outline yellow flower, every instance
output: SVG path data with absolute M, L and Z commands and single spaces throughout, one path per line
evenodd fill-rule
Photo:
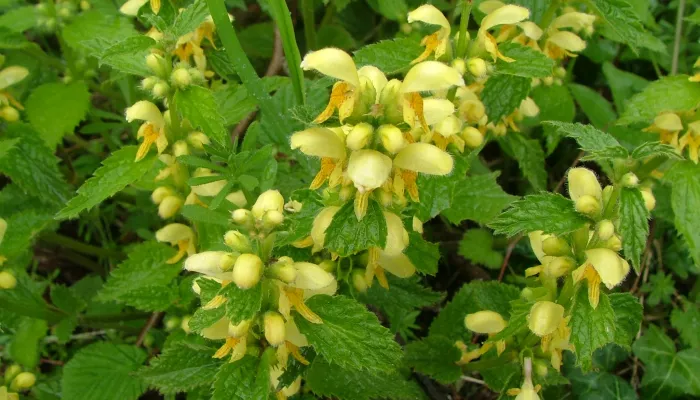
M 574 282 L 578 282 L 584 279 L 588 280 L 588 295 L 590 304 L 593 308 L 597 308 L 599 300 L 600 283 L 603 283 L 609 290 L 623 282 L 630 270 L 629 264 L 614 251 L 606 248 L 596 248 L 589 250 L 585 250 L 586 260 L 580 267 L 573 271 L 572 275 Z
M 679 151 L 683 151 L 685 147 L 688 147 L 689 153 L 689 158 L 696 163 L 698 163 L 698 150 L 700 147 L 700 120 L 688 124 L 688 130 L 684 136 L 680 139 L 679 144 Z
M 351 180 L 358 192 L 355 198 L 355 213 L 358 219 L 362 219 L 366 212 L 369 196 L 371 192 L 384 184 L 389 177 L 392 169 L 392 160 L 386 155 L 375 150 L 366 149 L 362 150 L 354 151 L 349 158 L 347 168 L 347 177 Z
M 165 132 L 165 118 L 156 105 L 148 101 L 143 100 L 138 102 L 126 109 L 126 121 L 131 122 L 134 120 L 141 120 L 145 121 L 139 128 L 137 136 L 139 138 L 143 137 L 143 141 L 138 150 L 135 161 L 139 161 L 145 157 L 154 142 L 156 144 L 159 154 L 163 152 L 169 144 Z
M 157 241 L 170 243 L 172 246 L 178 245 L 178 253 L 165 262 L 171 264 L 177 263 L 186 254 L 190 256 L 196 254 L 194 231 L 189 226 L 178 223 L 173 223 L 167 225 L 156 232 L 155 236 Z
M 224 281 L 232 281 L 232 274 L 231 269 L 233 266 L 235 260 L 230 253 L 223 251 L 205 251 L 188 257 L 185 262 L 184 267 L 187 271 L 197 272 L 209 277 L 215 278 Z
M 574 33 L 567 31 L 556 31 L 556 32 L 548 36 L 545 43 L 545 54 L 550 58 L 557 60 L 565 57 L 566 56 L 573 57 L 577 56 L 576 52 L 583 51 L 586 47 L 586 42 Z
M 506 5 L 498 7 L 494 7 L 489 10 L 490 11 L 482 21 L 477 36 L 477 45 L 491 55 L 494 62 L 498 59 L 508 62 L 513 62 L 514 59 L 507 57 L 499 52 L 497 40 L 488 31 L 493 28 L 500 25 L 511 25 L 516 24 L 529 18 L 530 14 L 529 9 L 516 5 Z
M 670 112 L 664 112 L 656 116 L 651 126 L 647 127 L 642 131 L 657 133 L 660 135 L 660 142 L 669 144 L 678 149 L 680 145 L 678 138 L 679 136 L 679 132 L 684 128 L 681 119 L 677 114 Z
M 491 338 L 506 328 L 508 324 L 499 313 L 488 310 L 478 311 L 478 312 L 466 315 L 464 322 L 467 329 L 479 334 L 486 334 Z M 493 347 L 494 342 L 488 342 L 476 350 L 463 354 L 460 363 L 466 363 L 484 354 Z M 506 345 L 505 340 L 498 340 L 496 344 L 497 353 L 500 355 L 505 349 Z
M 413 64 L 423 61 L 429 57 L 433 52 L 436 59 L 441 57 L 446 51 L 448 45 L 451 28 L 449 22 L 442 12 L 432 5 L 426 4 L 408 13 L 407 23 L 412 23 L 418 21 L 433 25 L 441 26 L 438 31 L 423 38 L 421 42 L 425 49 L 421 55 L 410 63 Z
M 189 62 L 189 58 L 192 57 L 198 70 L 205 74 L 207 63 L 206 57 L 202 48 L 202 42 L 206 38 L 213 47 L 214 45 L 213 34 L 216 28 L 211 16 L 208 16 L 195 30 L 180 37 L 176 43 L 174 54 L 179 58 L 181 62 L 185 63 Z M 233 17 L 229 15 L 229 20 Z
M 548 301 L 537 301 L 532 307 L 528 316 L 528 327 L 532 332 L 541 337 L 549 335 L 555 331 L 563 318 L 564 312 L 564 307 L 558 304 Z
M 119 10 L 122 14 L 130 16 L 137 16 L 138 12 L 143 5 L 150 1 L 150 6 L 154 14 L 158 14 L 161 6 L 161 0 L 127 0 L 120 8 Z
M 506 393 L 510 396 L 516 396 L 514 400 L 541 400 L 537 393 L 540 391 L 541 387 L 540 385 L 534 386 L 532 380 L 532 359 L 528 357 L 524 359 L 524 380 L 523 384 L 520 388 L 516 388 L 508 389 Z
M 424 101 L 419 92 L 433 91 L 433 92 L 446 90 L 454 86 L 464 86 L 464 80 L 460 73 L 455 69 L 445 64 L 435 61 L 425 61 L 415 65 L 409 70 L 400 86 L 400 91 L 403 95 L 403 119 L 409 126 L 414 127 L 417 118 L 425 132 L 429 132 L 428 123 L 426 119 L 426 115 L 430 115 L 424 108 Z
M 542 351 L 551 353 L 551 363 L 552 367 L 559 371 L 562 363 L 564 350 L 575 351 L 574 345 L 570 343 L 571 328 L 567 325 L 571 317 L 566 317 L 561 320 L 556 330 L 548 336 L 547 340 L 543 339 L 541 345 Z
M 592 33 L 593 25 L 596 19 L 595 15 L 572 11 L 561 15 L 554 19 L 550 25 L 550 29 L 558 30 L 565 28 L 569 28 L 576 32 L 584 31 L 588 34 Z
M 315 189 L 319 188 L 324 182 L 330 178 L 329 185 L 333 187 L 340 183 L 343 169 L 343 162 L 346 158 L 345 137 L 345 133 L 339 133 L 331 129 L 319 127 L 313 127 L 302 131 L 294 133 L 291 138 L 291 148 L 301 150 L 304 154 L 321 158 L 321 168 L 309 187 Z
M 19 112 L 16 110 L 24 110 L 23 106 L 6 91 L 5 89 L 23 80 L 30 73 L 26 68 L 18 66 L 11 66 L 0 70 L 0 118 L 4 119 L 8 122 L 16 122 L 19 118 Z
M 700 72 L 696 72 L 694 75 L 689 78 L 689 81 L 694 82 L 700 82 Z M 694 64 L 693 67 L 694 69 L 700 68 L 700 57 L 698 57 L 698 58 Z

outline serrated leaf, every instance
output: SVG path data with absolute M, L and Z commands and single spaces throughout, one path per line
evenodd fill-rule
M 622 113 L 625 109 L 625 105 L 626 101 L 636 94 L 642 91 L 650 82 L 635 74 L 618 69 L 614 65 L 609 62 L 605 62 L 602 69 L 609 86 L 611 90 L 613 99 L 618 113 Z
M 523 135 L 517 134 L 513 135 L 508 135 L 498 141 L 505 146 L 517 161 L 521 171 L 535 191 L 545 190 L 547 181 L 547 173 L 545 169 L 545 155 L 538 140 L 529 139 Z
M 205 309 L 201 307 L 197 309 L 188 323 L 188 327 L 194 332 L 200 332 L 201 330 L 210 326 L 217 322 L 225 316 L 226 308 L 224 305 L 213 309 Z M 202 305 L 206 304 L 218 294 L 222 289 L 221 284 L 216 281 L 208 279 L 200 279 L 196 281 L 200 289 L 199 299 Z
M 285 245 L 304 238 L 309 235 L 315 218 L 323 207 L 322 198 L 316 191 L 305 189 L 301 189 L 292 193 L 291 200 L 299 201 L 302 205 L 302 209 L 298 212 L 291 215 L 285 218 L 285 231 L 289 233 L 283 237 L 279 243 Z
M 612 125 L 617 118 L 617 115 L 608 101 L 598 93 L 589 87 L 572 83 L 568 85 L 575 99 L 592 125 L 599 129 L 606 129 Z
M 39 319 L 43 319 L 52 322 L 56 322 L 66 315 L 52 308 L 49 308 L 42 296 L 44 288 L 36 283 L 23 271 L 20 273 L 16 274 L 17 283 L 16 287 L 11 290 L 0 290 L 0 309 L 6 310 L 10 310 L 15 314 Z
M 494 343 L 501 340 L 504 340 L 528 330 L 528 317 L 534 303 L 525 301 L 521 299 L 517 299 L 510 302 L 511 308 L 507 327 L 501 331 L 494 335 L 489 337 L 489 341 Z
M 16 7 L 4 11 L 3 15 L 0 15 L 0 25 L 10 31 L 17 32 L 22 32 L 34 26 L 37 20 L 36 15 L 36 9 L 34 5 L 28 5 L 24 6 Z
M 157 388 L 162 394 L 174 394 L 181 391 L 188 391 L 198 387 L 211 385 L 219 368 L 224 363 L 220 360 L 212 357 L 215 352 L 213 348 L 200 344 L 201 340 L 192 339 L 188 336 L 187 340 L 170 342 L 164 349 L 158 358 L 151 360 L 150 366 L 140 369 L 138 374 L 149 386 Z
M 593 353 L 598 349 L 609 343 L 615 342 L 615 313 L 611 305 L 607 294 L 600 292 L 599 303 L 595 309 L 589 304 L 588 293 L 586 286 L 581 284 L 576 293 L 571 308 L 571 319 L 569 323 L 571 330 L 571 343 L 576 347 L 577 363 L 585 373 L 592 368 Z
M 133 36 L 138 34 L 131 20 L 125 16 L 108 13 L 96 9 L 81 13 L 73 18 L 62 30 L 62 35 L 67 45 L 74 49 L 84 51 L 89 55 L 94 56 L 101 54 L 104 49 L 119 41 L 123 38 Z
M 673 327 L 678 331 L 683 342 L 693 348 L 700 349 L 700 335 L 697 334 L 700 332 L 700 306 L 690 303 L 686 303 L 683 310 L 675 307 L 671 313 L 671 318 L 670 320 Z
M 531 79 L 522 76 L 508 75 L 494 75 L 487 80 L 481 95 L 481 100 L 485 107 L 489 122 L 497 123 L 500 122 L 501 118 L 507 116 L 519 107 L 521 103 L 527 96 L 530 90 L 531 83 Z
M 317 295 L 307 300 L 306 305 L 322 319 L 323 324 L 314 324 L 297 315 L 295 321 L 301 333 L 305 335 L 318 354 L 322 356 L 330 362 L 348 369 L 378 371 L 390 371 L 398 365 L 401 357 L 401 350 L 389 330 L 380 325 L 375 315 L 366 310 L 364 306 L 348 298 L 341 296 L 332 297 L 324 295 Z
M 0 213 L 0 217 L 4 218 L 7 223 L 7 229 L 3 240 L 0 244 L 0 255 L 10 260 L 22 255 L 29 249 L 38 235 L 45 229 L 52 225 L 53 221 L 52 214 L 54 213 L 50 209 L 38 208 L 30 208 L 9 214 Z
M 620 195 L 620 214 L 619 231 L 622 238 L 622 242 L 625 256 L 632 261 L 632 265 L 638 274 L 640 270 L 641 255 L 645 248 L 648 234 L 649 234 L 649 222 L 648 224 L 649 213 L 645 206 L 644 198 L 638 188 L 623 188 Z
M 487 268 L 494 269 L 500 268 L 503 261 L 503 256 L 500 252 L 493 250 L 493 236 L 491 232 L 485 229 L 469 229 L 464 232 L 464 235 L 459 244 L 459 254 L 465 258 L 475 263 L 486 266 Z
M 615 333 L 615 344 L 625 349 L 629 350 L 634 339 L 639 331 L 643 315 L 643 307 L 637 298 L 629 293 L 613 293 L 608 295 L 610 303 L 615 315 L 615 323 L 614 327 Z
M 494 228 L 494 234 L 504 234 L 511 237 L 523 232 L 527 233 L 538 230 L 557 235 L 568 233 L 579 228 L 588 221 L 584 216 L 576 212 L 573 201 L 558 194 L 550 193 L 543 193 L 535 195 L 529 195 L 520 200 L 513 202 L 509 208 L 487 226 Z M 557 218 L 551 218 L 554 214 Z
M 700 349 L 690 349 L 677 352 L 673 342 L 658 326 L 650 325 L 646 333 L 635 342 L 633 348 L 635 355 L 645 363 L 645 371 L 642 381 L 642 388 L 644 388 L 644 397 L 650 399 L 665 399 L 679 397 L 683 395 L 700 396 L 700 377 L 697 373 L 700 368 Z
M 153 168 L 157 158 L 153 152 L 138 162 L 134 161 L 137 151 L 137 146 L 125 146 L 111 154 L 108 158 L 103 161 L 102 166 L 95 171 L 94 175 L 83 184 L 77 191 L 77 196 L 71 199 L 61 211 L 56 215 L 56 219 L 64 219 L 75 218 L 83 211 L 91 208 L 120 191 L 130 184 L 137 181 Z
M 664 157 L 672 159 L 682 159 L 674 147 L 670 145 L 657 142 L 646 142 L 633 150 L 631 157 L 640 161 L 646 158 L 653 157 Z
M 324 244 L 327 249 L 342 256 L 348 256 L 369 248 L 375 246 L 383 249 L 386 245 L 387 231 L 386 219 L 379 204 L 372 199 L 369 199 L 366 214 L 362 220 L 358 221 L 354 211 L 354 203 L 351 201 L 347 202 L 334 216 L 326 231 L 326 235 Z
M 547 121 L 543 124 L 554 127 L 567 136 L 576 140 L 583 151 L 590 153 L 588 158 L 599 159 L 606 159 L 625 158 L 629 155 L 627 150 L 611 135 L 597 129 L 590 125 L 585 125 L 577 123 L 566 123 L 554 121 Z
M 260 359 L 252 356 L 247 356 L 235 362 L 225 364 L 216 375 L 212 400 L 230 400 L 267 399 L 269 395 L 271 387 L 270 382 L 270 367 L 271 359 L 274 358 L 274 352 L 266 351 Z
M 21 33 L 13 31 L 9 29 L 4 26 L 0 27 L 0 49 L 20 49 L 29 46 L 31 43 Z
M 396 21 L 403 21 L 405 17 L 409 10 L 407 5 L 406 0 L 368 0 L 368 3 L 374 10 L 388 19 Z
M 420 341 L 415 341 L 408 344 L 405 349 L 405 361 L 407 365 L 413 368 L 417 371 L 425 374 L 444 384 L 449 384 L 459 380 L 462 374 L 461 367 L 456 364 L 461 358 L 461 351 L 455 346 L 453 341 L 443 336 L 432 336 L 432 335 Z
M 565 375 L 571 381 L 573 393 L 576 393 L 576 398 L 590 400 L 605 400 L 609 399 L 624 400 L 637 400 L 636 392 L 628 382 L 618 376 L 605 372 L 591 372 L 587 374 L 583 374 L 579 369 L 574 368 Z
M 674 223 L 677 230 L 681 233 L 687 244 L 690 253 L 696 265 L 700 266 L 700 225 L 696 222 L 700 220 L 700 166 L 690 161 L 683 161 L 675 164 L 672 169 L 668 172 L 667 177 L 672 184 L 671 204 L 675 217 Z
M 315 394 L 329 398 L 337 398 L 343 400 L 367 400 L 379 398 L 389 398 L 397 400 L 417 400 L 426 398 L 422 390 L 413 382 L 406 379 L 394 370 L 387 372 L 370 372 L 351 369 L 344 369 L 337 364 L 328 362 L 321 357 L 316 357 L 306 376 L 306 384 Z
M 459 224 L 465 220 L 471 220 L 481 224 L 488 223 L 501 212 L 504 208 L 518 198 L 508 194 L 497 184 L 496 179 L 500 173 L 496 172 L 488 174 L 469 176 L 465 178 L 461 178 L 455 183 L 451 198 L 449 202 L 450 206 L 441 213 L 453 224 Z
M 467 314 L 485 310 L 495 311 L 507 318 L 511 309 L 510 302 L 518 298 L 520 290 L 515 286 L 494 281 L 474 281 L 462 287 L 453 298 L 441 311 L 431 324 L 429 331 L 431 336 L 435 335 L 444 336 L 454 341 L 461 340 L 468 344 L 472 334 L 464 327 L 464 319 Z
M 146 65 L 145 58 L 150 52 L 150 48 L 156 45 L 155 41 L 149 37 L 144 35 L 140 35 L 129 37 L 116 43 L 109 47 L 99 56 L 100 64 L 106 64 L 118 71 L 139 76 L 148 76 L 152 74 Z
M 422 235 L 416 232 L 411 232 L 409 235 L 409 244 L 404 253 L 419 272 L 429 275 L 435 275 L 438 270 L 438 264 L 440 257 L 439 245 L 431 243 L 423 239 Z
M 480 149 L 476 149 L 466 156 L 452 154 L 455 164 L 451 174 L 442 176 L 435 175 L 419 174 L 417 182 L 421 202 L 415 204 L 417 212 L 416 216 L 423 221 L 429 220 L 448 208 L 453 204 L 457 205 L 459 202 L 452 201 L 463 184 L 465 175 L 469 168 L 471 160 L 478 153 Z M 464 196 L 471 195 L 466 191 L 459 192 Z
M 535 118 L 540 121 L 552 120 L 556 121 L 569 122 L 573 121 L 575 116 L 576 111 L 574 101 L 567 87 L 563 85 L 539 85 L 531 90 L 530 96 L 539 107 L 540 113 Z
M 263 297 L 263 293 L 262 284 L 259 284 L 252 288 L 245 290 L 239 288 L 234 284 L 229 284 L 221 289 L 219 294 L 225 296 L 228 300 L 225 306 L 225 314 L 232 324 L 237 324 L 246 319 L 252 319 L 261 308 Z
M 657 115 L 662 112 L 677 112 L 690 110 L 696 108 L 700 103 L 700 86 L 696 83 L 688 81 L 688 75 L 677 75 L 665 77 L 651 83 L 640 93 L 632 97 L 625 105 L 625 110 L 618 122 L 620 124 L 624 124 L 641 123 L 650 124 Z
M 193 204 L 183 206 L 180 212 L 182 216 L 192 222 L 199 222 L 209 224 L 219 225 L 223 227 L 229 227 L 231 224 L 227 213 L 215 210 L 198 205 Z
M 591 4 L 602 20 L 604 24 L 603 29 L 603 34 L 610 39 L 627 44 L 636 53 L 642 48 L 646 48 L 658 52 L 665 53 L 665 45 L 657 38 L 646 31 L 643 26 L 633 7 L 626 0 L 592 0 Z
M 174 281 L 181 271 L 181 263 L 167 264 L 166 261 L 177 253 L 175 249 L 165 244 L 154 242 L 145 242 L 129 248 L 127 260 L 123 262 L 113 271 L 98 295 L 100 301 L 115 301 L 132 306 L 143 311 L 162 311 L 166 309 L 177 299 L 178 293 L 177 286 Z
M 515 75 L 530 78 L 542 78 L 551 76 L 553 72 L 554 62 L 543 54 L 529 47 L 513 42 L 508 42 L 499 46 L 499 51 L 507 57 L 514 59 L 516 61 L 508 63 L 498 58 L 496 65 L 496 73 L 500 74 Z
M 409 70 L 411 61 L 417 58 L 422 53 L 423 48 L 416 40 L 407 38 L 400 38 L 392 40 L 384 40 L 377 43 L 367 45 L 358 50 L 354 54 L 354 60 L 358 67 L 369 65 L 375 66 L 381 70 L 387 75 L 393 75 Z
M 15 123 L 6 127 L 5 134 L 10 138 L 18 138 L 19 140 L 0 160 L 0 171 L 12 179 L 14 183 L 26 193 L 36 197 L 45 204 L 56 206 L 65 203 L 68 198 L 68 185 L 64 182 L 63 177 L 57 166 L 58 161 L 51 151 L 40 138 L 38 132 L 28 125 L 19 123 Z
M 191 86 L 184 90 L 178 90 L 174 97 L 174 102 L 178 113 L 184 118 L 188 119 L 194 128 L 199 128 L 212 140 L 220 144 L 225 145 L 229 143 L 230 139 L 224 125 L 224 119 L 219 113 L 217 104 L 212 92 L 208 89 L 197 86 Z
M 177 39 L 186 34 L 194 31 L 204 20 L 210 13 L 204 0 L 195 0 L 194 2 L 177 15 L 172 25 L 168 28 L 168 33 Z
M 146 389 L 145 384 L 134 373 L 145 360 L 147 356 L 146 352 L 135 346 L 102 342 L 98 342 L 83 348 L 76 353 L 63 369 L 62 386 L 62 400 L 136 400 Z

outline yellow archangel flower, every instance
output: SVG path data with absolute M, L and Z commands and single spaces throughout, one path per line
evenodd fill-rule
M 695 74 L 689 78 L 689 81 L 694 82 L 700 82 L 700 71 L 696 72 L 695 73 Z M 693 68 L 696 69 L 700 68 L 700 57 L 698 57 L 698 58 L 695 63 L 694 62 Z
M 5 89 L 25 79 L 29 72 L 26 68 L 19 66 L 10 66 L 0 70 L 0 117 L 10 122 L 13 122 L 19 119 L 19 114 L 16 109 L 23 110 L 23 106 L 15 99 Z M 0 66 L 4 58 L 0 55 Z
M 434 53 L 436 59 L 440 58 L 446 52 L 449 41 L 451 28 L 449 22 L 442 12 L 432 5 L 426 4 L 408 13 L 407 23 L 412 23 L 418 21 L 433 25 L 436 25 L 440 27 L 437 32 L 424 37 L 420 43 L 426 48 L 422 54 L 410 63 L 413 64 L 426 60 L 430 55 Z
M 572 57 L 576 57 L 578 52 L 584 50 L 586 46 L 586 42 L 574 32 L 584 32 L 589 35 L 593 32 L 593 27 L 596 17 L 595 15 L 573 11 L 561 15 L 552 21 L 548 29 L 545 45 L 545 54 L 552 59 L 557 60 L 567 56 Z M 571 29 L 573 32 L 565 30 L 561 29 Z
M 143 100 L 138 102 L 126 109 L 126 119 L 129 123 L 135 120 L 141 120 L 145 121 L 139 128 L 137 138 L 143 137 L 143 141 L 138 150 L 135 161 L 138 161 L 144 158 L 154 142 L 156 144 L 159 154 L 163 152 L 168 146 L 168 142 L 165 131 L 165 118 L 156 105 L 146 100 Z
M 508 324 L 499 313 L 488 310 L 478 311 L 478 312 L 466 315 L 464 322 L 466 328 L 478 334 L 486 334 L 491 338 L 506 328 Z M 458 364 L 465 364 L 481 356 L 490 350 L 493 346 L 494 342 L 489 341 L 482 346 L 475 350 L 469 351 L 463 350 L 463 354 Z M 500 340 L 495 342 L 498 356 L 505 350 L 506 344 L 505 340 Z
M 202 48 L 202 43 L 205 38 L 215 49 L 213 34 L 216 28 L 211 16 L 207 16 L 207 18 L 193 31 L 182 36 L 178 39 L 174 53 L 182 62 L 189 62 L 189 58 L 192 57 L 197 68 L 204 73 L 207 65 L 207 61 Z M 233 17 L 229 16 L 230 20 Z
M 679 132 L 684 128 L 680 117 L 676 114 L 672 112 L 664 112 L 656 116 L 651 126 L 647 127 L 642 131 L 657 133 L 660 135 L 660 141 L 671 145 L 677 149 L 680 149 L 679 136 Z
M 688 130 L 684 136 L 680 139 L 679 144 L 679 151 L 683 151 L 685 147 L 688 147 L 689 153 L 689 157 L 693 162 L 698 163 L 698 159 L 700 144 L 700 120 L 698 120 L 688 124 Z
M 614 251 L 606 248 L 596 248 L 585 251 L 586 256 L 586 260 L 580 267 L 573 271 L 572 276 L 575 283 L 585 279 L 588 283 L 588 296 L 590 305 L 595 309 L 599 303 L 600 289 L 600 283 L 603 283 L 609 290 L 623 282 L 630 270 L 629 264 Z
M 160 242 L 165 242 L 178 247 L 178 251 L 176 255 L 167 260 L 166 263 L 171 264 L 177 263 L 186 254 L 190 256 L 196 254 L 194 231 L 186 225 L 178 223 L 173 223 L 167 225 L 156 232 L 156 240 Z
M 532 358 L 524 358 L 524 380 L 522 386 L 519 388 L 512 388 L 507 390 L 506 394 L 510 396 L 515 396 L 515 400 L 540 400 L 538 393 L 541 389 L 541 385 L 533 385 L 532 378 Z
M 158 14 L 160 10 L 161 6 L 161 0 L 127 0 L 120 8 L 119 10 L 122 14 L 130 16 L 137 16 L 138 12 L 142 6 L 149 2 L 150 2 L 150 7 L 154 14 Z
M 530 14 L 529 9 L 515 5 L 507 5 L 499 6 L 495 3 L 493 8 L 486 7 L 485 9 L 489 11 L 482 21 L 480 28 L 477 34 L 477 45 L 491 55 L 494 62 L 498 59 L 508 62 L 512 62 L 515 60 L 505 56 L 499 51 L 497 40 L 488 31 L 496 26 L 505 25 L 512 25 L 523 21 L 529 18 Z

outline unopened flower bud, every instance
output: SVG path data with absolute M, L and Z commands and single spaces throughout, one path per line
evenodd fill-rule
M 179 317 L 176 317 L 170 316 L 166 318 L 164 322 L 164 326 L 165 330 L 169 332 L 175 329 L 180 326 L 181 320 Z
M 349 149 L 354 150 L 359 150 L 365 147 L 369 142 L 372 138 L 372 136 L 374 129 L 370 124 L 366 123 L 359 123 L 353 127 L 347 136 L 346 140 L 346 144 Z
M 247 253 L 252 251 L 251 245 L 249 240 L 247 236 L 236 230 L 231 230 L 226 232 L 224 236 L 224 241 L 226 245 L 237 251 L 241 253 Z
M 532 98 L 526 97 L 521 103 L 519 109 L 520 113 L 527 117 L 534 117 L 538 115 L 540 111 L 539 107 L 537 105 Z
M 393 125 L 387 124 L 379 127 L 377 131 L 381 140 L 383 147 L 390 153 L 394 154 L 401 150 L 406 145 L 406 141 L 400 129 Z
M 465 61 L 463 59 L 459 58 L 455 58 L 451 63 L 452 68 L 459 72 L 460 75 L 464 75 L 466 73 L 467 69 L 467 65 Z
M 361 293 L 367 292 L 368 286 L 365 277 L 365 271 L 358 269 L 354 269 L 351 274 L 351 278 L 354 289 Z
M 90 9 L 91 7 L 91 3 L 86 0 L 81 0 L 79 6 L 80 4 L 80 8 L 82 11 L 86 11 Z
M 158 98 L 162 98 L 166 97 L 169 93 L 170 89 L 170 87 L 167 83 L 163 81 L 158 81 L 160 82 L 155 83 L 153 87 L 152 88 L 152 93 L 154 97 Z
M 186 142 L 182 140 L 178 140 L 180 141 L 176 141 L 173 145 L 173 154 L 176 158 L 177 157 L 190 154 L 189 148 L 187 142 Z
M 203 132 L 193 131 L 188 134 L 187 140 L 195 149 L 202 150 L 204 146 L 210 144 L 210 140 Z
M 4 376 L 4 382 L 8 383 L 12 381 L 18 374 L 22 372 L 22 367 L 18 364 L 13 364 L 9 366 L 5 369 Z
M 622 250 L 622 243 L 620 237 L 616 235 L 612 235 L 608 240 L 601 244 L 602 247 L 616 252 Z
M 17 283 L 17 281 L 14 275 L 9 271 L 1 271 L 0 274 L 0 289 L 12 289 L 16 287 Z
M 528 316 L 528 326 L 531 331 L 540 337 L 548 335 L 555 331 L 559 326 L 563 318 L 565 309 L 561 305 L 548 301 L 539 301 L 533 305 Z
M 251 324 L 251 320 L 244 320 L 239 323 L 235 325 L 229 323 L 228 328 L 228 335 L 236 338 L 240 338 L 247 334 Z
M 605 241 L 609 240 L 613 236 L 615 232 L 615 228 L 613 223 L 609 220 L 603 220 L 598 223 L 596 227 L 596 231 L 600 240 Z
M 236 261 L 233 268 L 232 279 L 237 286 L 242 289 L 249 289 L 255 286 L 260 280 L 262 272 L 263 266 L 262 260 L 256 255 L 247 253 L 239 256 Z
M 571 250 L 569 245 L 564 239 L 553 236 L 549 236 L 542 243 L 542 249 L 545 254 L 549 256 L 563 256 L 569 254 Z
M 189 327 L 189 322 L 191 318 L 192 317 L 188 315 L 183 317 L 180 326 L 180 328 L 187 334 L 191 333 L 191 329 Z
M 464 140 L 466 145 L 470 148 L 475 148 L 480 147 L 484 140 L 484 136 L 476 127 L 467 126 L 462 130 L 461 135 L 462 139 Z
M 487 64 L 483 59 L 479 58 L 472 58 L 467 61 L 467 68 L 472 75 L 477 78 L 480 78 L 486 75 L 487 71 Z
M 650 188 L 649 190 L 641 190 L 641 194 L 644 200 L 645 206 L 648 211 L 652 211 L 655 208 L 656 204 L 656 200 Z
M 159 205 L 158 209 L 158 213 L 161 218 L 166 219 L 170 218 L 177 214 L 180 209 L 184 203 L 184 201 L 180 196 L 174 195 L 169 195 L 164 198 Z
M 297 276 L 297 271 L 292 264 L 282 262 L 278 262 L 271 266 L 267 271 L 268 276 L 278 279 L 286 283 L 294 282 Z
M 15 122 L 20 119 L 19 118 L 19 112 L 14 108 L 10 106 L 6 106 L 1 109 L 0 110 L 0 116 L 8 122 Z
M 36 381 L 36 377 L 33 373 L 29 372 L 21 372 L 13 379 L 10 385 L 10 389 L 14 391 L 22 391 L 26 390 L 30 388 L 34 385 Z
M 191 76 L 187 70 L 183 68 L 176 68 L 171 75 L 171 81 L 172 85 L 182 89 L 187 87 L 192 84 L 192 80 Z
M 551 86 L 554 82 L 554 78 L 553 76 L 549 76 L 542 79 L 542 83 L 547 86 Z
M 630 188 L 635 187 L 639 184 L 639 179 L 634 173 L 630 172 L 624 175 L 621 179 L 621 184 L 625 187 L 626 187 Z
M 253 215 L 251 211 L 246 209 L 240 208 L 232 212 L 232 218 L 235 223 L 239 225 L 248 226 L 254 224 L 254 219 Z
M 469 314 L 465 317 L 465 324 L 466 328 L 474 332 L 482 334 L 488 334 L 497 333 L 503 330 L 507 325 L 507 323 L 499 313 L 493 311 L 486 310 L 482 311 L 479 311 L 475 313 Z
M 575 209 L 579 212 L 586 215 L 591 217 L 595 216 L 601 212 L 601 206 L 599 201 L 593 197 L 588 195 L 585 195 L 578 198 L 575 203 Z
M 282 196 L 279 191 L 275 190 L 268 190 L 260 195 L 252 207 L 252 213 L 254 217 L 258 219 L 262 219 L 263 215 L 268 211 L 275 210 L 281 213 L 283 210 L 284 204 L 284 200 Z
M 264 314 L 264 335 L 269 344 L 276 347 L 284 343 L 285 341 L 285 321 L 281 314 L 273 311 L 270 311 Z
M 556 257 L 545 264 L 544 269 L 544 275 L 550 278 L 559 278 L 566 275 L 568 273 L 574 268 L 575 264 L 574 260 L 569 257 Z
M 547 376 L 549 372 L 547 363 L 546 363 L 541 360 L 535 360 L 533 363 L 533 369 L 536 375 L 540 376 L 541 377 L 545 377 Z
M 159 77 L 163 78 L 167 75 L 166 60 L 162 56 L 152 53 L 146 56 L 146 64 L 151 71 Z
M 262 218 L 263 226 L 268 229 L 273 229 L 280 225 L 284 220 L 284 216 L 282 212 L 275 210 L 270 210 L 265 213 Z
M 156 76 L 150 76 L 145 78 L 141 81 L 141 85 L 143 89 L 148 90 L 152 90 L 154 86 L 159 80 Z
M 599 201 L 602 201 L 602 189 L 595 175 L 591 170 L 581 167 L 576 168 L 571 168 L 568 172 L 567 177 L 569 188 L 569 193 L 572 200 L 576 201 L 581 197 L 586 195 L 591 196 Z
M 393 195 L 391 192 L 381 189 L 379 189 L 378 192 L 379 201 L 382 206 L 386 208 L 388 208 L 392 205 Z
M 384 87 L 380 94 L 379 102 L 383 107 L 385 121 L 392 124 L 398 124 L 403 122 L 403 113 L 402 109 L 403 100 L 400 94 L 401 81 L 392 78 Z

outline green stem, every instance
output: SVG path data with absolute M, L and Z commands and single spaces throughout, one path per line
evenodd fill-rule
M 117 251 L 102 248 L 87 244 L 71 238 L 54 232 L 47 232 L 41 236 L 41 239 L 49 243 L 53 244 L 73 250 L 79 253 L 104 257 L 117 257 L 121 256 L 121 253 Z
M 472 0 L 462 0 L 462 11 L 461 15 L 459 33 L 459 37 L 457 47 L 457 54 L 458 58 L 462 58 L 466 56 L 468 46 L 467 31 L 468 23 L 472 7 Z
M 300 67 L 301 61 L 301 57 L 299 49 L 296 42 L 295 34 L 290 12 L 286 4 L 286 0 L 272 0 L 270 3 L 272 13 L 280 33 L 290 75 L 298 104 L 305 104 L 303 72 Z M 305 18 L 305 33 L 307 26 L 310 26 L 313 31 L 314 28 L 313 24 L 307 25 Z M 313 9 L 311 9 L 312 18 L 313 20 Z M 313 4 L 310 0 L 308 3 Z M 306 7 L 304 11 L 306 14 Z
M 251 95 L 258 103 L 261 110 L 265 117 L 273 121 L 271 125 L 275 131 L 273 136 L 286 138 L 289 132 L 284 122 L 286 119 L 283 113 L 280 109 L 272 100 L 250 61 L 243 50 L 233 27 L 229 19 L 227 11 L 223 0 L 206 0 L 218 33 L 224 46 L 230 62 L 246 88 Z
M 680 53 L 680 45 L 682 38 L 683 19 L 685 8 L 686 0 L 679 0 L 676 22 L 674 43 L 671 70 L 671 75 L 677 74 L 678 70 L 678 65 Z
M 301 0 L 302 15 L 304 23 L 304 32 L 306 44 L 306 50 L 309 51 L 315 50 L 317 46 L 316 41 L 315 19 L 314 6 L 313 8 L 314 3 L 313 0 Z
M 553 20 L 556 14 L 556 12 L 559 7 L 558 0 L 552 0 L 549 6 L 545 12 L 540 23 L 538 24 L 545 32 Z
M 610 219 L 614 210 L 619 197 L 621 191 L 619 183 L 618 185 L 614 185 L 613 190 L 609 199 L 602 214 L 602 219 Z
M 172 135 L 172 137 L 168 139 L 174 142 L 180 139 L 181 121 L 180 117 L 177 111 L 176 102 L 174 101 L 175 95 L 174 93 L 168 97 L 168 104 L 170 111 L 170 119 L 171 121 L 170 128 Z

